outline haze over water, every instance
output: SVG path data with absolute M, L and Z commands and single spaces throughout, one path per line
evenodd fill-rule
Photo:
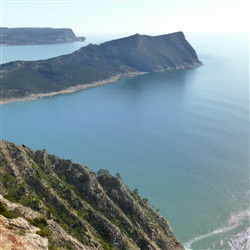
M 186 38 L 196 50 L 204 66 L 193 69 L 150 74 L 129 78 L 123 78 L 119 82 L 85 90 L 77 93 L 39 100 L 2 105 L 2 137 L 7 140 L 36 149 L 46 148 L 47 152 L 87 165 L 91 170 L 96 171 L 102 168 L 107 169 L 113 174 L 119 172 L 130 189 L 138 188 L 141 196 L 146 197 L 153 206 L 160 209 L 160 213 L 169 220 L 177 237 L 190 249 L 239 249 L 247 243 L 240 243 L 246 238 L 249 225 L 248 214 L 249 196 L 249 89 L 248 40 L 245 34 L 201 34 L 186 34 Z M 17 55 L 25 50 L 34 49 L 34 46 L 2 47 L 3 60 L 8 61 L 6 50 L 9 56 Z M 68 53 L 68 44 L 64 46 L 50 45 L 54 52 L 58 50 L 60 54 Z M 38 46 L 36 57 L 14 59 L 34 59 L 44 55 Z M 77 48 L 79 44 L 71 44 Z

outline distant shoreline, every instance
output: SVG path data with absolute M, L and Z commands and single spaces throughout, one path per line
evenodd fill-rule
M 82 43 L 86 41 L 84 40 L 76 40 L 72 41 L 65 41 L 61 42 L 45 43 L 31 43 L 15 44 L 0 44 L 0 47 L 10 47 L 25 46 L 30 46 L 45 45 L 53 45 L 68 44 L 77 42 Z
M 86 40 L 84 36 L 78 37 L 74 34 L 73 30 L 69 28 L 54 28 L 46 27 L 22 27 L 16 28 L 0 27 L 0 39 L 1 37 L 0 46 L 34 45 L 53 44 L 58 44 L 68 42 L 80 41 L 82 42 Z
M 105 84 L 117 82 L 121 77 L 131 77 L 139 75 L 147 74 L 147 72 L 130 72 L 132 73 L 120 74 L 111 77 L 104 80 L 101 80 L 86 84 L 81 84 L 59 91 L 46 93 L 34 94 L 21 98 L 13 98 L 2 100 L 0 100 L 0 105 L 8 104 L 9 103 L 27 101 L 42 99 L 47 97 L 51 97 L 59 95 L 70 94 L 89 88 L 100 86 Z

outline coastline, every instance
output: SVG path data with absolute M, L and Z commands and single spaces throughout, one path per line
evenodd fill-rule
M 77 42 L 85 42 L 86 38 L 85 40 L 75 39 L 76 40 L 68 41 L 64 41 L 58 42 L 58 41 L 46 43 L 28 43 L 12 44 L 9 43 L 5 44 L 4 43 L 0 44 L 0 47 L 9 47 L 24 46 L 42 45 L 52 45 L 63 44 L 67 44 Z
M 59 95 L 70 94 L 89 88 L 100 86 L 105 84 L 117 82 L 121 77 L 133 77 L 139 75 L 147 74 L 147 72 L 132 72 L 130 73 L 122 74 L 118 74 L 112 77 L 102 80 L 101 80 L 86 84 L 81 84 L 62 90 L 54 92 L 36 94 L 32 94 L 28 96 L 21 98 L 12 98 L 4 100 L 0 100 L 0 105 L 8 104 L 9 103 L 27 101 L 42 99 L 47 97 L 51 97 Z

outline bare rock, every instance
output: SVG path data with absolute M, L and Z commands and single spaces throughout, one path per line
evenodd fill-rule
M 29 224 L 29 222 L 23 218 L 12 219 L 8 219 L 1 215 L 0 216 L 0 250 L 35 250 L 33 249 L 40 250 L 47 250 L 48 248 L 48 239 L 42 237 L 35 233 L 40 229 Z

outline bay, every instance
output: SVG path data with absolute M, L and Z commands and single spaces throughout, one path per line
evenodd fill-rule
M 66 54 L 71 53 L 80 48 L 87 45 L 86 42 L 74 42 L 70 43 L 55 44 L 41 45 L 31 45 L 9 46 L 0 46 L 1 55 L 0 58 L 0 63 L 6 63 L 11 61 L 22 60 L 26 61 L 39 60 L 46 59 L 62 55 L 62 54 Z
M 87 165 L 92 171 L 97 171 L 101 168 L 107 169 L 113 174 L 119 172 L 130 189 L 138 188 L 141 196 L 146 197 L 153 206 L 160 209 L 159 212 L 169 220 L 177 237 L 190 249 L 240 249 L 239 242 L 245 240 L 244 234 L 249 226 L 249 91 L 248 37 L 244 34 L 216 34 L 206 33 L 190 34 L 186 37 L 194 47 L 204 65 L 194 69 L 150 74 L 129 78 L 122 78 L 118 82 L 85 90 L 77 93 L 40 100 L 6 104 L 1 106 L 1 138 L 36 149 L 46 148 L 47 152 Z M 37 60 L 41 55 L 37 51 Z M 62 55 L 66 52 L 62 47 Z

